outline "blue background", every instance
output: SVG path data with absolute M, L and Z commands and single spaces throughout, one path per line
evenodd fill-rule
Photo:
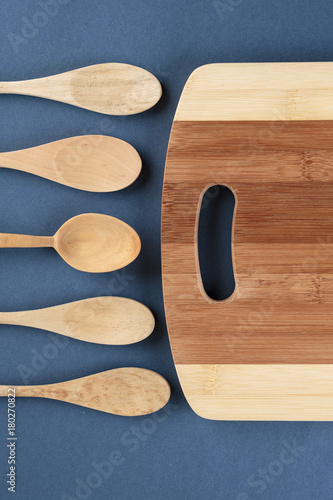
M 51 400 L 20 399 L 17 403 L 17 500 L 89 499 L 94 500 L 184 499 L 241 500 L 260 498 L 272 500 L 332 500 L 333 427 L 331 423 L 219 422 L 204 420 L 195 415 L 184 399 L 174 370 L 164 318 L 160 261 L 160 209 L 165 158 L 172 120 L 181 91 L 190 73 L 198 66 L 212 62 L 273 61 L 310 61 L 333 60 L 332 2 L 299 0 L 274 2 L 247 0 L 202 1 L 168 0 L 118 1 L 58 0 L 58 11 L 46 19 L 38 17 L 44 3 L 36 0 L 2 0 L 0 8 L 0 80 L 17 80 L 44 76 L 101 62 L 125 62 L 146 68 L 160 79 L 165 92 L 159 104 L 147 113 L 128 117 L 109 117 L 55 102 L 23 96 L 0 96 L 0 151 L 6 151 L 30 147 L 70 136 L 90 133 L 111 135 L 129 141 L 143 158 L 143 173 L 132 186 L 121 192 L 106 194 L 80 192 L 27 174 L 3 169 L 0 173 L 0 232 L 52 235 L 69 217 L 86 212 L 99 212 L 119 217 L 134 227 L 142 238 L 142 252 L 138 259 L 123 271 L 100 275 L 81 273 L 69 267 L 50 249 L 0 250 L 0 310 L 7 311 L 44 307 L 98 295 L 122 295 L 142 301 L 150 307 L 156 316 L 157 326 L 151 337 L 136 346 L 119 347 L 94 345 L 23 327 L 0 326 L 0 379 L 3 384 L 52 383 L 122 366 L 140 366 L 158 371 L 171 382 L 173 395 L 166 409 L 153 416 L 132 419 L 115 416 Z M 0 402 L 0 499 L 13 497 L 6 491 L 7 453 L 6 445 L 7 402 L 3 397 Z M 44 25 L 29 33 L 30 37 L 13 44 L 10 40 L 21 34 L 26 20 Z M 295 447 L 286 464 L 280 461 L 288 447 Z M 100 465 L 104 472 L 96 475 Z

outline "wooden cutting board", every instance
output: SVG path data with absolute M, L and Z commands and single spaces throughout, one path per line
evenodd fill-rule
M 167 323 L 176 368 L 187 400 L 196 413 L 204 418 L 235 420 L 333 420 L 333 62 L 317 63 L 279 63 L 211 64 L 196 69 L 187 81 L 177 109 L 172 129 L 167 157 L 162 206 L 162 263 L 164 295 Z M 198 220 L 203 194 L 214 184 L 225 185 L 233 191 L 236 202 L 233 224 L 232 251 L 236 287 L 232 297 L 223 301 L 213 301 L 205 293 L 200 274 L 197 244 Z

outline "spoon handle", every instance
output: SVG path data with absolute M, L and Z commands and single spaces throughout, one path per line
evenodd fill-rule
M 4 397 L 8 396 L 8 392 L 9 390 L 14 391 L 15 389 L 15 396 L 24 397 L 43 397 L 41 391 L 37 396 L 35 388 L 39 386 L 22 386 L 4 385 L 0 385 L 0 397 Z M 43 386 L 40 387 L 47 387 L 47 385 Z
M 53 238 L 54 237 L 25 235 L 8 233 L 0 233 L 0 248 L 25 248 L 48 247 L 53 247 Z
M 0 94 L 14 94 L 29 95 L 33 96 L 41 84 L 40 79 L 33 79 L 35 80 L 17 81 L 12 81 L 0 82 Z
M 25 327 L 24 323 L 26 316 L 26 312 L 24 311 L 18 311 L 16 312 L 0 312 L 0 324 L 5 325 L 22 325 L 22 323 Z

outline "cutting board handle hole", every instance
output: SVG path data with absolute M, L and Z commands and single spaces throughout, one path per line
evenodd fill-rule
M 215 185 L 208 188 L 204 194 L 200 209 L 198 229 L 198 255 L 202 284 L 206 294 L 213 300 L 224 300 L 230 297 L 233 293 L 235 289 L 235 283 L 232 258 L 231 240 L 232 236 L 232 227 L 235 203 L 235 198 L 232 192 L 228 187 L 220 185 Z

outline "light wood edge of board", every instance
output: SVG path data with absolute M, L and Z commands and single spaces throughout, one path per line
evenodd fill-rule
M 175 121 L 252 121 L 256 120 L 273 121 L 308 120 L 333 120 L 333 62 L 298 62 L 296 63 L 215 63 L 199 67 L 192 73 L 186 83 L 175 114 Z
M 281 364 L 267 365 L 261 364 L 189 365 L 176 364 L 176 368 L 181 385 L 188 402 L 196 414 L 203 418 L 216 420 L 297 421 L 333 421 L 333 364 Z

